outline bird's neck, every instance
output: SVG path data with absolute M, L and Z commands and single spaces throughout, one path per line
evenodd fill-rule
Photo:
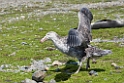
M 64 53 L 67 53 L 68 51 L 68 47 L 66 43 L 63 43 L 66 41 L 61 41 L 63 40 L 59 37 L 55 37 L 57 38 L 50 39 L 52 40 L 54 44 L 57 49 Z

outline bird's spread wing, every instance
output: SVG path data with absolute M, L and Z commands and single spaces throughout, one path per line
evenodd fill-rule
M 75 29 L 71 29 L 68 34 L 67 43 L 68 45 L 72 47 L 79 46 L 82 44 L 82 40 L 79 32 Z
M 67 44 L 72 47 L 83 45 L 85 46 L 85 45 L 89 44 L 92 39 L 91 32 L 91 24 L 90 24 L 93 18 L 92 14 L 87 8 L 83 8 L 79 11 L 78 15 L 79 21 L 78 28 L 76 29 L 71 29 L 68 34 Z

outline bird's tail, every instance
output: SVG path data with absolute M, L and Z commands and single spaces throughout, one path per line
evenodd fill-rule
M 86 49 L 85 50 L 88 55 L 88 57 L 101 57 L 112 53 L 112 51 L 110 50 L 105 50 L 98 48 L 94 46 L 91 46 L 91 45 Z

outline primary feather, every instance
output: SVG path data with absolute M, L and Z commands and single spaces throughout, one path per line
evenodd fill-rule
M 75 29 L 70 29 L 69 33 L 68 34 L 67 44 L 72 47 L 79 46 L 83 45 L 84 47 L 88 47 L 87 46 L 90 42 L 92 40 L 91 31 L 91 24 L 90 24 L 93 18 L 93 16 L 89 9 L 85 8 L 82 8 L 78 13 L 79 22 L 78 27 L 77 29 L 73 28 Z

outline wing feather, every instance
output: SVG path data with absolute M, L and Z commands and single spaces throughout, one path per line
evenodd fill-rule
M 89 9 L 85 8 L 83 8 L 79 11 L 78 15 L 79 21 L 78 28 L 76 29 L 71 29 L 68 34 L 67 42 L 67 46 L 68 45 L 72 47 L 79 46 L 83 45 L 81 46 L 87 46 L 90 42 L 92 40 L 91 29 L 91 24 L 90 24 L 93 18 L 93 16 Z
M 71 29 L 68 34 L 67 43 L 68 45 L 72 47 L 79 46 L 80 46 L 82 42 L 78 31 L 75 29 Z

